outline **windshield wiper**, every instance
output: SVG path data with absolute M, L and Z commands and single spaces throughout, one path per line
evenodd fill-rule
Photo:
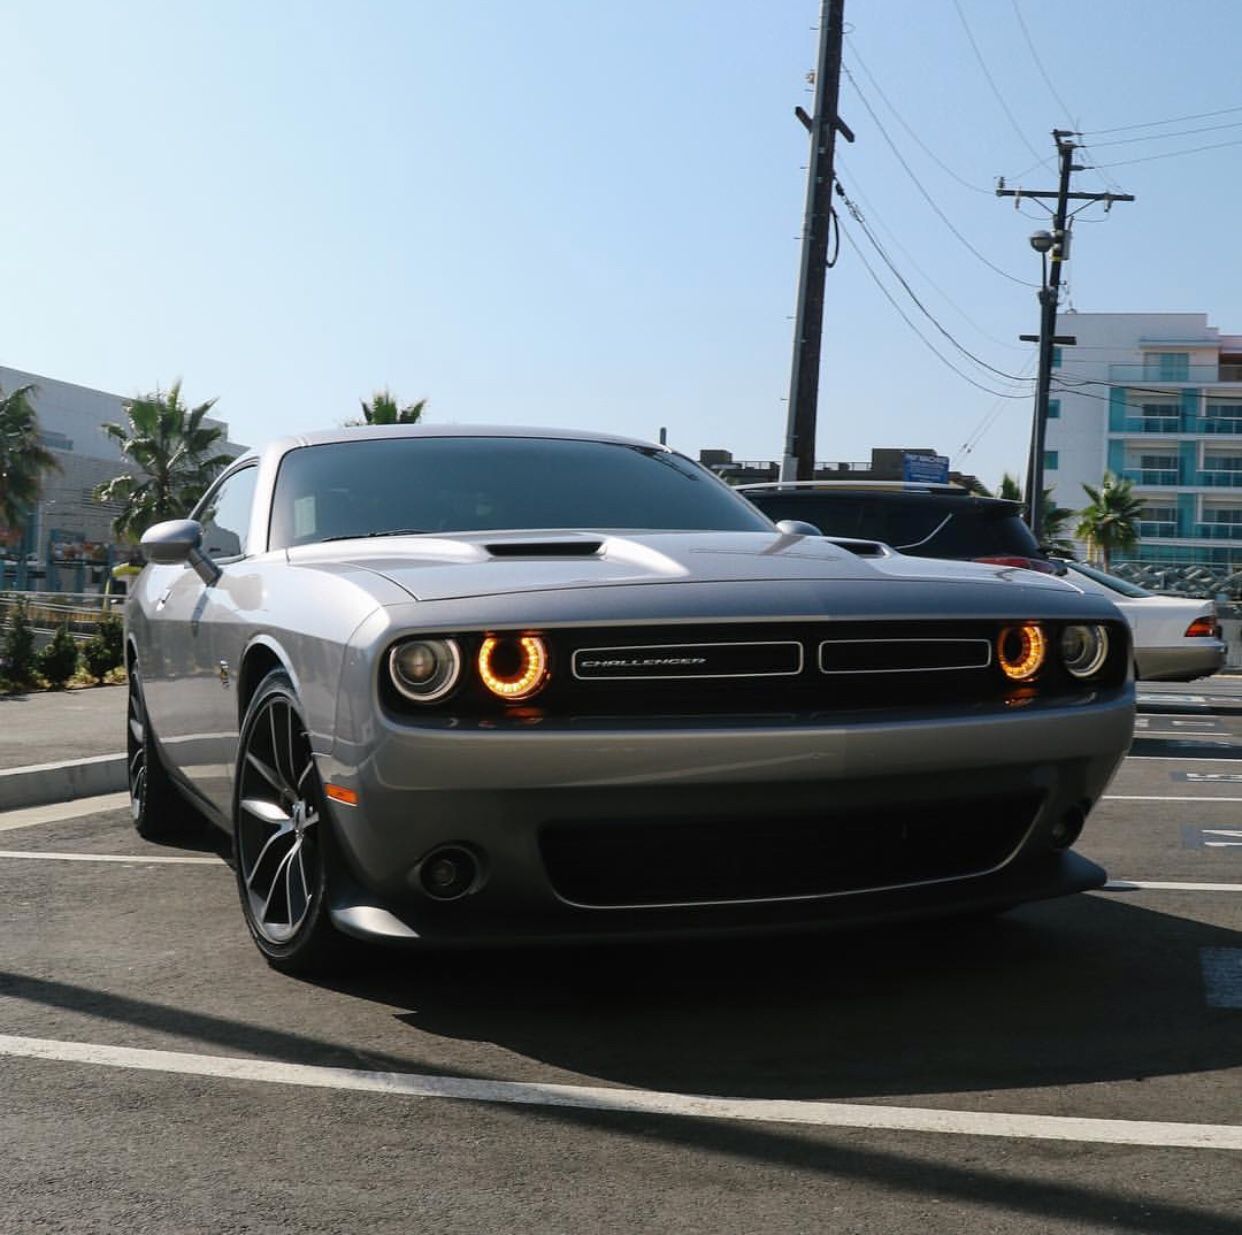
M 395 536 L 427 534 L 425 529 L 404 528 L 400 529 L 385 530 L 336 535 L 324 538 L 317 543 L 325 543 L 350 539 L 358 539 Z

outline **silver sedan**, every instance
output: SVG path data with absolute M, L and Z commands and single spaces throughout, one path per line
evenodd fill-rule
M 232 837 L 242 913 L 258 948 L 276 968 L 303 973 L 336 963 L 347 938 L 428 944 L 804 929 L 811 925 L 991 910 L 1100 885 L 1105 873 L 1070 849 L 1128 746 L 1134 725 L 1129 631 L 1112 603 L 1031 571 L 900 557 L 863 542 L 847 548 L 776 525 L 696 464 L 662 446 L 566 431 L 403 427 L 342 430 L 280 441 L 229 468 L 188 519 L 155 526 L 143 537 L 148 564 L 127 603 L 131 796 L 137 829 L 152 838 L 183 823 L 186 800 Z
M 1215 673 L 1225 666 L 1227 652 L 1213 601 L 1156 594 L 1133 583 L 1079 562 L 1066 561 L 1068 579 L 1085 590 L 1106 596 L 1113 601 L 1132 627 L 1136 677 L 1145 680 L 1189 682 Z

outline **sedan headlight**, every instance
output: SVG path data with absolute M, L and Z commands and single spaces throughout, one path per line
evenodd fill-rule
M 389 654 L 389 671 L 394 686 L 404 697 L 421 704 L 436 702 L 451 692 L 456 685 L 461 674 L 462 660 L 459 647 L 453 639 L 407 640 L 394 646 Z
M 1099 672 L 1107 659 L 1109 648 L 1108 632 L 1104 627 L 1097 625 L 1072 625 L 1064 628 L 1059 638 L 1059 650 L 1062 662 L 1071 675 L 1080 679 L 1090 678 Z

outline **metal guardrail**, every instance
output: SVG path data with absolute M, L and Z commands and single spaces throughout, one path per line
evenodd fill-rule
M 72 594 L 37 592 L 10 592 L 0 593 L 0 627 L 7 623 L 10 612 L 19 604 L 24 603 L 28 619 L 37 633 L 49 634 L 64 623 L 73 636 L 85 639 L 94 634 L 102 617 L 108 614 L 121 616 L 124 599 L 119 597 L 108 597 L 98 594 Z

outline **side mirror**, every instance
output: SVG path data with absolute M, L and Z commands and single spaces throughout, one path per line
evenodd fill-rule
M 213 585 L 220 576 L 220 569 L 201 552 L 203 528 L 199 522 L 187 518 L 162 522 L 154 525 L 145 532 L 141 539 L 141 546 L 148 560 L 156 564 L 169 565 L 185 563 L 191 566 L 207 585 Z
M 776 525 L 781 532 L 787 535 L 810 536 L 819 537 L 823 535 L 822 531 L 811 523 L 799 520 L 780 520 Z

